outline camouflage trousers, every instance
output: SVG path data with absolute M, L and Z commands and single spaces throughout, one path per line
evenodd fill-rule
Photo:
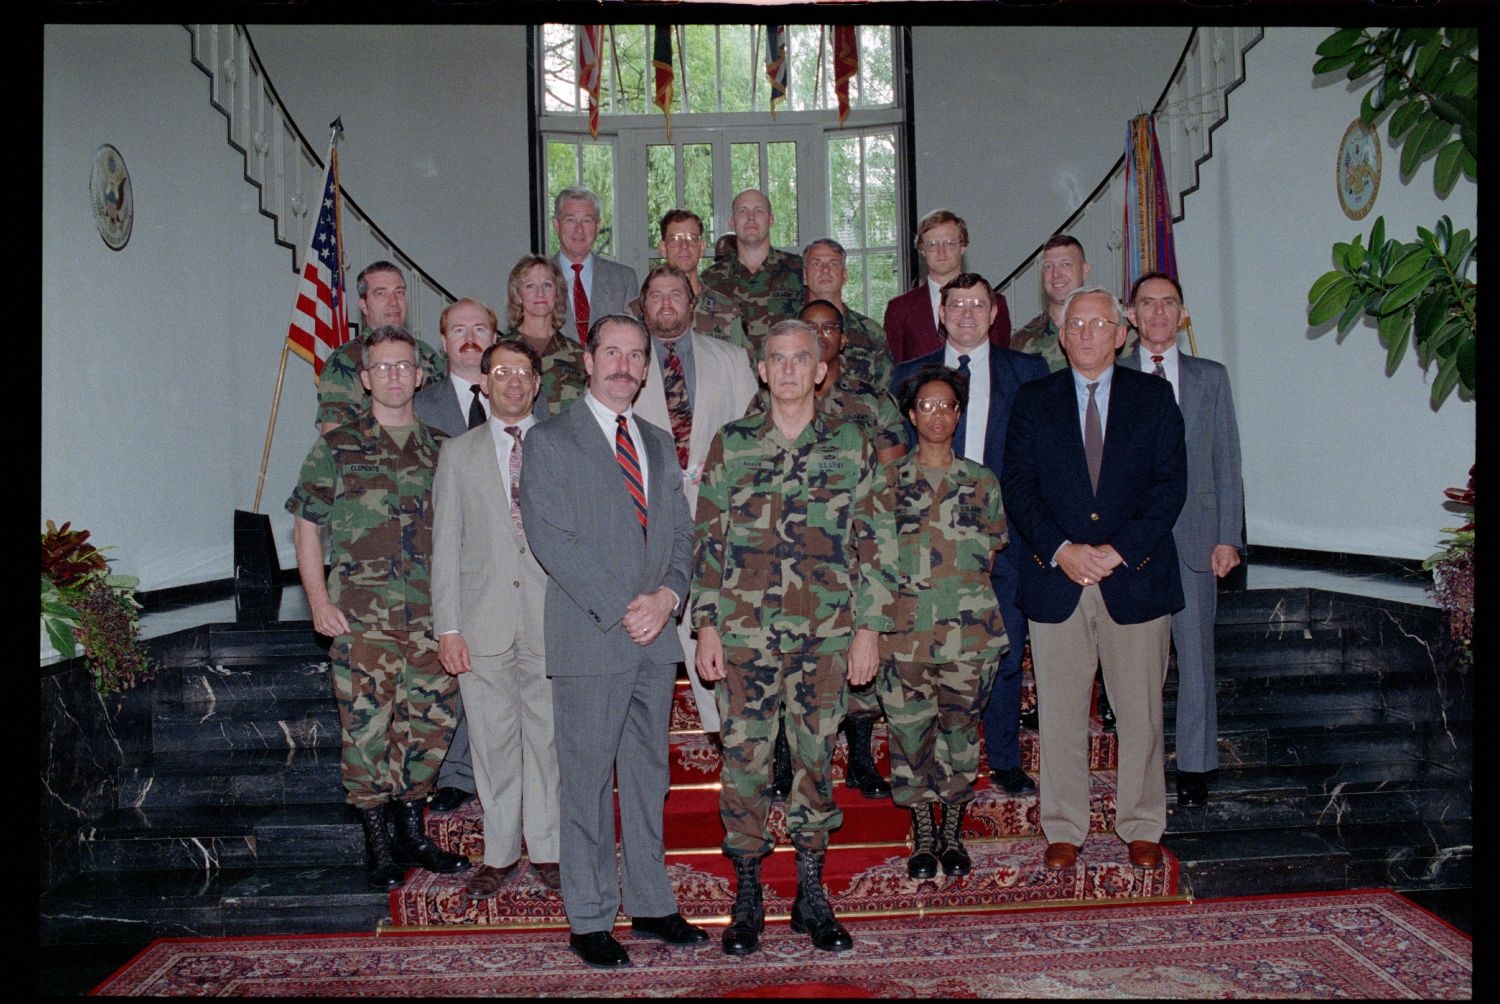
M 980 697 L 988 691 L 999 664 L 998 654 L 982 660 L 940 664 L 885 659 L 875 681 L 886 712 L 892 775 L 892 797 L 897 806 L 908 807 L 924 802 L 965 803 L 974 798 L 973 785 L 979 766 Z
M 807 850 L 826 850 L 829 831 L 841 826 L 842 816 L 832 797 L 832 759 L 838 727 L 845 714 L 846 653 L 820 654 L 804 652 L 768 653 L 742 648 L 725 648 L 726 678 L 715 689 L 721 720 L 724 760 L 721 776 L 720 814 L 726 833 L 723 850 L 732 855 L 760 857 L 775 846 L 767 821 L 773 800 L 767 792 L 772 780 L 773 746 L 780 719 L 785 718 L 794 781 L 784 807 L 794 846 Z
M 429 633 L 362 631 L 337 637 L 331 649 L 333 684 L 342 730 L 341 776 L 348 802 L 358 809 L 375 807 L 393 799 L 412 800 L 426 797 L 444 760 L 457 721 L 458 681 L 440 668 L 437 642 Z
M 860 687 L 847 687 L 846 708 L 846 717 L 855 717 L 860 716 L 878 719 L 883 712 L 875 680 Z

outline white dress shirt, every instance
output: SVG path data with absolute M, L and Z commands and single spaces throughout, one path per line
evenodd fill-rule
M 510 494 L 509 464 L 515 441 L 505 429 L 513 424 L 521 429 L 523 441 L 526 433 L 537 423 L 535 417 L 529 414 L 519 422 L 509 423 L 491 415 L 489 421 L 502 483 L 506 490 L 506 506 L 508 512 L 513 501 Z M 524 442 L 523 444 L 523 466 L 524 464 Z
M 598 400 L 590 390 L 585 392 L 584 399 L 607 439 L 611 455 L 616 452 L 617 413 Z M 624 413 L 628 430 L 640 461 L 643 494 L 649 499 L 649 465 L 645 454 L 643 438 L 633 413 L 633 409 L 627 409 Z
M 467 422 L 471 404 L 475 396 L 470 389 L 477 385 L 449 370 L 448 378 L 459 404 L 459 410 Z M 491 413 L 490 404 L 486 395 L 482 391 L 478 396 L 486 418 L 490 417 Z
M 1170 383 L 1175 397 L 1180 405 L 1180 388 L 1179 375 L 1180 369 L 1178 348 L 1174 344 L 1163 351 L 1161 364 L 1167 379 Z M 1152 374 L 1156 365 L 1152 359 L 1153 352 L 1143 342 L 1138 344 L 1138 348 L 1141 371 L 1147 374 Z

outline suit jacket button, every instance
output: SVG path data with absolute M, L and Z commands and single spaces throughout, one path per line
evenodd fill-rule
M 519 580 L 514 580 L 513 582 L 513 586 L 519 588 L 521 584 L 520 584 Z
M 1100 517 L 1098 513 L 1091 513 L 1090 516 L 1091 521 L 1095 521 L 1096 522 L 1100 520 Z

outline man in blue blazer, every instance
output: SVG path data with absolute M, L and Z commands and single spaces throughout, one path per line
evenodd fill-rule
M 1043 859 L 1050 868 L 1072 867 L 1089 830 L 1088 709 L 1096 665 L 1101 666 L 1115 707 L 1119 749 L 1115 828 L 1137 868 L 1161 864 L 1160 838 L 1166 823 L 1161 695 L 1169 658 L 1171 614 L 1184 606 L 1172 530 L 1185 500 L 1187 478 L 1183 420 L 1168 383 L 1114 364 L 1128 330 L 1118 302 L 1103 286 L 1084 286 L 1065 302 L 1060 336 L 1070 367 L 1020 387 L 1008 429 L 1002 485 L 1011 539 L 1021 558 L 1019 605 L 1029 622 L 1039 701 L 1041 756 L 1041 828 L 1049 843 Z
M 1173 530 L 1186 606 L 1172 618 L 1178 680 L 1175 727 L 1177 794 L 1179 805 L 1205 804 L 1209 774 L 1218 767 L 1214 626 L 1216 618 L 1217 581 L 1240 563 L 1244 510 L 1239 438 L 1227 372 L 1221 363 L 1178 353 L 1178 328 L 1187 313 L 1178 281 L 1160 272 L 1147 272 L 1132 287 L 1129 314 L 1141 337 L 1137 351 L 1124 354 L 1119 364 L 1163 377 L 1172 385 L 1183 416 L 1187 449 L 1188 499 Z
M 988 336 L 999 308 L 989 283 L 976 273 L 961 273 L 942 286 L 939 312 L 947 338 L 944 348 L 896 365 L 892 391 L 928 364 L 940 364 L 967 372 L 970 382 L 969 409 L 955 432 L 954 451 L 989 468 L 999 479 L 1002 475 L 1008 421 L 1017 392 L 1023 382 L 1047 376 L 1049 370 L 1044 358 L 994 346 Z M 991 575 L 1010 646 L 999 667 L 982 718 L 987 760 L 993 781 L 1012 795 L 1035 791 L 1035 785 L 1021 768 L 1018 741 L 1023 652 L 1027 638 L 1027 624 L 1016 605 L 1020 550 L 1013 541 L 996 559 Z M 915 449 L 915 430 L 908 424 L 908 444 Z

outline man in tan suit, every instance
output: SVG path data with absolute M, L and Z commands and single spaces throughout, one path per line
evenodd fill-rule
M 742 418 L 759 385 L 745 349 L 691 329 L 695 301 L 687 274 L 667 264 L 650 271 L 642 287 L 640 301 L 646 327 L 652 339 L 655 365 L 649 366 L 646 379 L 635 405 L 637 415 L 673 433 L 689 511 L 695 510 L 703 464 L 716 431 L 727 422 Z M 705 733 L 718 745 L 720 721 L 712 690 L 704 686 L 692 668 L 688 674 Z M 677 625 L 688 667 L 693 667 L 696 651 L 687 617 Z
M 433 600 L 440 661 L 445 670 L 458 678 L 469 720 L 474 775 L 484 817 L 484 862 L 465 887 L 469 900 L 493 898 L 519 862 L 523 831 L 528 859 L 549 889 L 560 889 L 558 774 L 551 692 L 544 661 L 543 614 L 547 578 L 527 544 L 519 507 L 519 481 L 526 433 L 536 422 L 531 410 L 540 386 L 540 361 L 535 352 L 519 339 L 505 338 L 484 351 L 479 382 L 491 405 L 489 420 L 442 446 L 433 488 L 434 517 Z

